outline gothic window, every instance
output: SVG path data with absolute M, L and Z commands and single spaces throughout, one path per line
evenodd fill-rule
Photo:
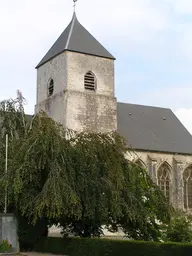
M 192 166 L 188 168 L 184 171 L 183 175 L 184 187 L 184 208 L 187 209 L 192 209 Z
M 170 169 L 166 163 L 165 163 L 158 169 L 157 174 L 157 179 L 158 185 L 166 198 L 169 200 L 170 194 L 170 179 L 169 175 Z
M 53 79 L 50 79 L 48 83 L 48 96 L 51 96 L 53 94 L 54 88 L 54 83 Z
M 84 87 L 86 90 L 90 90 L 95 91 L 96 89 L 96 79 L 94 74 L 90 71 L 89 71 L 85 74 L 84 79 Z
M 141 159 L 137 159 L 135 162 L 140 168 L 145 169 L 146 169 L 146 167 L 142 160 Z

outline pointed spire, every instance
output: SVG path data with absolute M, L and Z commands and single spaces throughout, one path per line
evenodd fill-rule
M 74 8 L 74 12 L 75 14 L 75 9 L 77 0 L 73 0 L 74 4 L 73 6 Z
M 72 19 L 70 23 L 47 53 L 37 66 L 36 68 L 40 67 L 42 65 L 55 57 L 65 51 L 69 51 L 81 53 L 100 57 L 112 59 L 115 59 L 91 34 L 80 24 L 77 18 L 75 11 L 74 11 Z

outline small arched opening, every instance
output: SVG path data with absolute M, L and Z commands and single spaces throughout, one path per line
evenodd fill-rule
M 51 96 L 53 94 L 54 90 L 54 83 L 53 79 L 50 79 L 48 83 L 48 96 Z

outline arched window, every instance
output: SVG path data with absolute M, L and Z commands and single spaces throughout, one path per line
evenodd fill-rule
M 169 174 L 170 170 L 169 166 L 165 163 L 161 165 L 157 172 L 157 181 L 160 188 L 160 189 L 168 200 L 169 200 L 170 194 L 170 179 Z
M 48 83 L 48 96 L 51 96 L 53 94 L 54 90 L 54 83 L 53 79 L 50 79 Z
M 84 79 L 84 87 L 86 90 L 90 90 L 95 91 L 96 89 L 96 79 L 94 74 L 90 71 L 89 71 L 85 74 Z
M 183 174 L 184 188 L 184 208 L 187 209 L 192 209 L 192 166 L 189 167 L 185 170 Z

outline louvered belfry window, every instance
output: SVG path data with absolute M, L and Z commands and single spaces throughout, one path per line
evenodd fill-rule
M 96 82 L 95 75 L 90 71 L 86 73 L 84 77 L 84 87 L 86 90 L 90 90 L 95 91 L 96 89 Z

